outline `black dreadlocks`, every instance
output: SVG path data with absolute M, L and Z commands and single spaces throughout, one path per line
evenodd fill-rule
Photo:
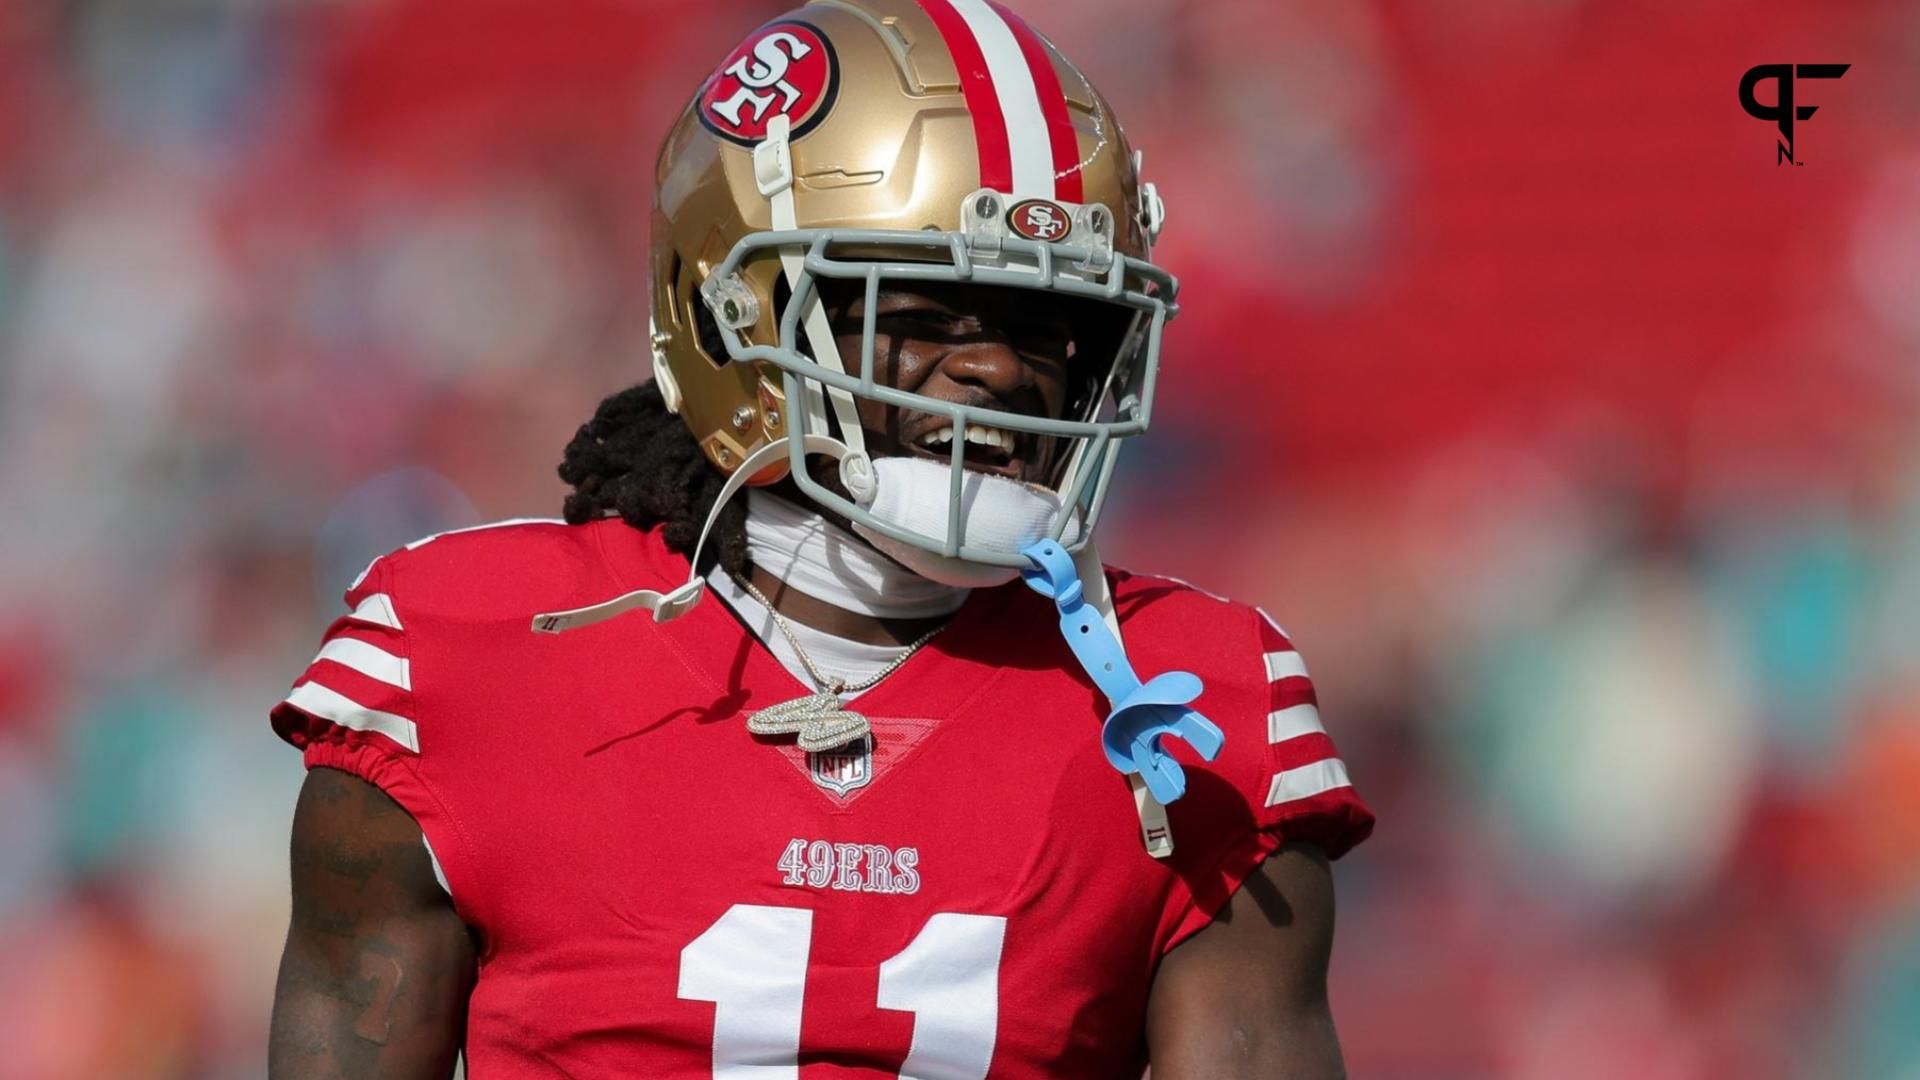
M 662 527 L 665 544 L 690 558 L 706 517 L 726 480 L 708 461 L 681 420 L 667 409 L 659 388 L 650 380 L 602 399 L 592 419 L 580 427 L 567 446 L 557 474 L 574 489 L 564 502 L 563 517 L 571 524 L 582 524 L 614 512 L 635 528 Z M 745 501 L 733 499 L 721 512 L 698 571 L 705 574 L 716 561 L 730 574 L 745 575 L 747 564 Z

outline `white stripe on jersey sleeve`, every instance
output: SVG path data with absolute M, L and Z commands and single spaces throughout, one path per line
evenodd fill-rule
M 1338 758 L 1329 758 L 1301 767 L 1282 771 L 1274 776 L 1266 802 L 1268 808 L 1307 798 L 1332 790 L 1351 786 L 1343 763 Z
M 295 688 L 286 700 L 287 704 L 315 716 L 354 730 L 376 732 L 385 735 L 414 753 L 419 753 L 416 724 L 408 718 L 368 708 L 314 681 L 308 681 Z
M 441 865 L 423 831 L 422 840 L 436 881 L 443 891 L 451 898 L 451 890 Z
M 1269 713 L 1269 743 L 1278 743 L 1305 735 L 1325 732 L 1315 705 L 1303 703 Z
M 1308 672 L 1303 659 L 1296 650 L 1266 652 L 1265 659 L 1268 681 L 1272 682 L 1289 677 L 1306 677 Z
M 1007 133 L 1012 166 L 1013 194 L 1016 198 L 1055 198 L 1056 173 L 1050 133 L 1040 102 L 1032 71 L 1014 33 L 1002 16 L 983 0 L 950 0 L 952 7 L 962 16 L 980 49 L 1001 108 Z
M 384 593 L 373 593 L 364 598 L 348 616 L 352 620 L 397 630 L 403 629 L 401 623 L 389 596 Z
M 316 656 L 316 660 L 331 660 L 376 680 L 410 692 L 410 662 L 370 643 L 356 639 L 340 637 L 328 641 Z

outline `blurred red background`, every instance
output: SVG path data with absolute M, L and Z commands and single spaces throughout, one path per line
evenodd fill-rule
M 1328 722 L 1382 825 L 1343 863 L 1334 1003 L 1354 1076 L 1888 1077 L 1920 1068 L 1920 174 L 1920 7 L 1894 3 L 1224 0 L 1060 0 L 1023 9 L 1113 97 L 1170 208 L 1159 260 L 1184 278 L 1183 315 L 1170 331 L 1156 432 L 1122 464 L 1107 556 L 1267 606 L 1311 657 Z M 779 4 L 624 0 L 287 0 L 249 4 L 10 0 L 0 14 L 0 808 L 0 1077 L 257 1077 L 286 906 L 285 836 L 300 768 L 263 721 L 367 557 L 441 528 L 559 510 L 558 451 L 601 396 L 645 374 L 645 261 L 653 147 L 711 66 Z M 1794 165 L 1775 164 L 1775 131 L 1738 107 L 1741 73 L 1778 62 L 1852 64 L 1844 79 L 1802 85 Z

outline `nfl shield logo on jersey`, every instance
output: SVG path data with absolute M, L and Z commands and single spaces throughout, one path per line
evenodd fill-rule
M 842 796 L 867 785 L 873 776 L 873 744 L 870 736 L 863 737 L 828 751 L 808 753 L 809 773 L 815 783 Z

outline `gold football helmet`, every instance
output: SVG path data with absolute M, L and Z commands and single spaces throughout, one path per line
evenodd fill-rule
M 1077 514 L 1062 514 L 1053 535 L 1077 551 L 1093 531 L 1119 443 L 1148 427 L 1163 325 L 1175 314 L 1176 281 L 1148 260 L 1165 211 L 1104 97 L 1049 42 L 994 0 L 817 0 L 752 32 L 714 70 L 670 132 L 657 162 L 652 265 L 653 360 L 656 381 L 714 465 L 740 482 L 771 483 L 791 475 L 808 498 L 863 525 L 946 557 L 1009 566 L 1025 564 L 1017 554 L 967 544 L 960 489 L 969 426 L 1066 440 L 1053 491 Z M 1066 418 L 1050 418 L 955 404 L 897 390 L 874 380 L 874 298 L 883 281 L 975 283 L 1091 300 L 1113 305 L 1119 325 L 1112 357 L 1093 357 L 1095 387 Z M 853 402 L 856 396 L 950 417 L 953 424 L 952 493 L 945 535 L 916 532 L 866 513 L 875 481 Z M 821 306 L 822 279 L 868 295 L 861 357 L 842 357 Z M 839 457 L 842 493 L 818 482 L 804 466 L 806 453 Z

